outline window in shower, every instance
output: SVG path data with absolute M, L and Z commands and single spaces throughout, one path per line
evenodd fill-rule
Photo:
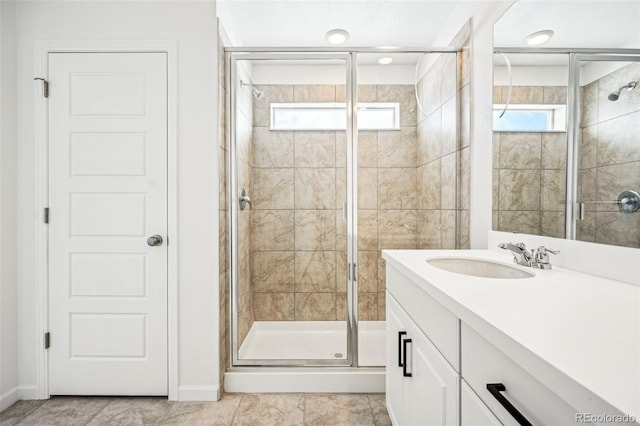
M 271 103 L 271 130 L 346 130 L 347 124 L 346 103 Z M 358 130 L 398 130 L 400 126 L 400 103 L 362 103 L 358 105 Z

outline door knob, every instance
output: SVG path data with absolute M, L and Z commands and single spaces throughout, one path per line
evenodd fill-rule
M 153 235 L 147 239 L 147 244 L 150 246 L 158 246 L 162 245 L 163 241 L 163 238 L 159 235 Z

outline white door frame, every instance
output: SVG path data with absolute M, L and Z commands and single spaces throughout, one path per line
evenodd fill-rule
M 53 53 L 95 53 L 106 52 L 133 53 L 158 52 L 167 54 L 167 132 L 167 148 L 168 238 L 168 319 L 168 400 L 178 400 L 178 392 L 178 265 L 177 178 L 177 96 L 178 92 L 177 67 L 177 42 L 173 40 L 141 41 L 47 40 L 35 42 L 34 77 L 48 79 L 48 54 Z M 49 330 L 48 228 L 43 219 L 43 209 L 48 206 L 49 193 L 48 144 L 48 101 L 43 95 L 42 82 L 34 81 L 34 133 L 35 155 L 35 204 L 39 214 L 35 214 L 36 260 L 36 324 L 37 328 L 36 339 L 36 387 L 38 399 L 49 399 L 49 370 L 48 353 L 44 345 L 44 334 Z M 52 344 L 55 344 L 55 336 L 52 336 Z

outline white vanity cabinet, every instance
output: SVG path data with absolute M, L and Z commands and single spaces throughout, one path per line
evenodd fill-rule
M 459 379 L 458 374 L 411 318 L 402 308 L 390 293 L 387 293 L 387 318 L 387 357 L 388 363 L 386 373 L 387 401 L 389 414 L 394 424 L 399 425 L 458 425 L 458 387 Z

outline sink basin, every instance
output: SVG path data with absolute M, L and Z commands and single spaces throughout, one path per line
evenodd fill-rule
M 520 279 L 533 277 L 535 274 L 516 268 L 496 262 L 478 259 L 458 258 L 435 258 L 433 259 L 428 259 L 427 263 L 437 268 L 451 272 L 466 275 L 478 277 L 500 279 Z

